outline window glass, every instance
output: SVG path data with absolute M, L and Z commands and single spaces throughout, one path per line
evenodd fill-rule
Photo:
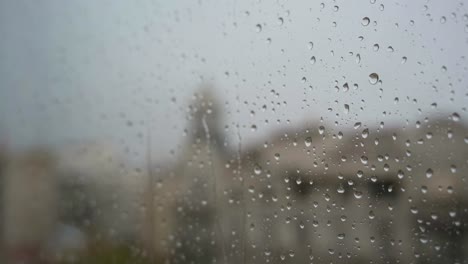
M 1 0 L 0 5 L 0 263 L 194 263 L 468 263 L 468 116 L 468 10 L 466 1 L 403 0 L 244 1 L 199 0 L 195 1 L 57 1 Z

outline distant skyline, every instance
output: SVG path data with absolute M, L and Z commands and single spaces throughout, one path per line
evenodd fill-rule
M 168 156 L 171 149 L 180 150 L 184 131 L 187 127 L 187 104 L 202 83 L 211 83 L 220 102 L 229 141 L 235 144 L 238 140 L 236 125 L 240 125 L 239 132 L 244 143 L 256 141 L 285 126 L 295 126 L 323 118 L 324 123 L 334 126 L 337 121 L 339 129 L 350 128 L 358 121 L 367 126 L 376 126 L 381 122 L 388 124 L 411 122 L 435 115 L 449 115 L 456 111 L 464 124 L 468 102 L 467 58 L 468 48 L 468 9 L 462 2 L 392 1 L 372 4 L 368 1 L 322 1 L 311 2 L 263 1 L 140 1 L 136 3 L 124 1 L 86 1 L 70 2 L 47 0 L 39 4 L 24 0 L 8 0 L 0 2 L 0 133 L 12 146 L 25 147 L 41 142 L 51 144 L 94 139 L 111 142 L 123 150 L 143 156 L 149 123 L 155 148 L 154 160 L 160 160 Z M 382 83 L 372 85 L 368 80 L 371 73 L 377 73 Z M 370 18 L 369 26 L 362 25 L 365 17 Z M 349 91 L 342 87 L 347 82 Z

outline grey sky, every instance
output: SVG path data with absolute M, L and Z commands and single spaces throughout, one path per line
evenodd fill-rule
M 421 120 L 434 114 L 449 114 L 457 111 L 464 121 L 468 96 L 467 67 L 468 11 L 464 1 L 377 1 L 372 5 L 369 0 L 357 1 L 70 1 L 49 0 L 45 1 L 5 0 L 0 2 L 0 127 L 3 139 L 13 146 L 27 146 L 40 142 L 52 144 L 94 139 L 128 149 L 131 157 L 141 155 L 145 140 L 138 137 L 138 133 L 145 133 L 150 122 L 157 152 L 155 159 L 166 157 L 170 149 L 180 149 L 183 131 L 186 127 L 186 104 L 202 82 L 212 82 L 224 108 L 225 123 L 229 126 L 229 142 L 235 142 L 235 123 L 242 125 L 241 134 L 246 143 L 261 139 L 276 129 L 290 125 L 296 126 L 322 118 L 326 124 L 340 123 L 336 129 L 348 129 L 357 121 L 369 126 L 375 126 L 381 122 L 390 123 Z M 368 75 L 374 72 L 379 74 L 382 84 L 370 85 Z M 371 19 L 368 26 L 361 25 L 364 17 Z M 347 82 L 351 90 L 344 92 L 342 88 Z M 349 114 L 344 111 L 344 104 L 350 105 Z M 249 129 L 254 124 L 258 127 L 257 132 Z M 379 44 L 379 51 L 374 51 L 374 44 Z M 361 58 L 359 63 L 355 60 L 358 53 Z M 437 103 L 437 108 L 431 108 L 431 103 Z M 406 63 L 402 64 L 402 57 L 407 57 Z M 312 55 L 317 61 L 311 64 Z M 335 89 L 335 80 L 340 90 Z

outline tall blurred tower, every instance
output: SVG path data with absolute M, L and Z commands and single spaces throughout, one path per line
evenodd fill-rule
M 187 118 L 189 125 L 186 138 L 178 155 L 167 163 L 156 172 L 152 166 L 151 149 L 148 149 L 148 182 L 145 200 L 146 208 L 145 212 L 147 221 L 144 234 L 145 239 L 149 245 L 150 253 L 154 259 L 165 255 L 175 263 L 184 263 L 189 260 L 206 263 L 211 261 L 217 253 L 215 248 L 211 244 L 219 234 L 212 234 L 215 227 L 214 213 L 216 209 L 217 181 L 224 174 L 223 167 L 227 154 L 224 147 L 224 141 L 221 128 L 221 107 L 210 84 L 203 84 L 193 97 L 193 101 L 188 105 Z M 151 146 L 151 135 L 149 135 L 149 144 Z M 194 225 L 198 228 L 187 228 Z M 148 233 L 153 235 L 148 237 Z M 170 250 L 176 248 L 176 251 Z

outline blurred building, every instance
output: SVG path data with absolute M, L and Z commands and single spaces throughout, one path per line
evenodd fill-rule
M 275 263 L 285 260 L 292 262 L 333 263 L 460 263 L 467 257 L 468 237 L 465 232 L 468 200 L 466 179 L 468 150 L 465 138 L 468 134 L 468 129 L 457 120 L 432 117 L 413 125 L 407 124 L 401 127 L 387 127 L 382 123 L 377 127 L 367 127 L 357 124 L 351 130 L 341 131 L 324 123 L 306 124 L 303 128 L 283 130 L 262 142 L 241 148 L 230 148 L 222 131 L 219 104 L 209 90 L 203 90 L 190 108 L 191 129 L 184 144 L 185 148 L 172 164 L 161 165 L 150 177 L 147 199 L 149 208 L 146 212 L 147 224 L 144 232 L 151 249 L 169 257 L 172 263 L 244 263 L 269 261 Z
M 4 221 L 2 229 L 5 253 L 5 259 L 7 263 L 41 263 L 42 246 L 46 244 L 49 236 L 53 231 L 57 218 L 57 212 L 56 208 L 58 200 L 57 194 L 56 175 L 53 171 L 55 164 L 55 159 L 50 153 L 44 150 L 39 149 L 23 154 L 19 154 L 8 158 L 8 164 L 4 174 L 3 195 L 2 199 L 3 207 L 3 217 Z
M 123 161 L 115 153 L 112 148 L 102 144 L 78 144 L 65 147 L 58 151 L 39 149 L 32 149 L 19 153 L 8 155 L 2 182 L 2 216 L 3 222 L 2 229 L 5 254 L 4 260 L 8 263 L 74 263 L 87 252 L 89 246 L 96 241 L 103 243 L 135 243 L 137 230 L 141 230 L 138 205 L 140 195 L 137 191 L 136 178 L 130 180 L 131 173 L 125 169 Z

